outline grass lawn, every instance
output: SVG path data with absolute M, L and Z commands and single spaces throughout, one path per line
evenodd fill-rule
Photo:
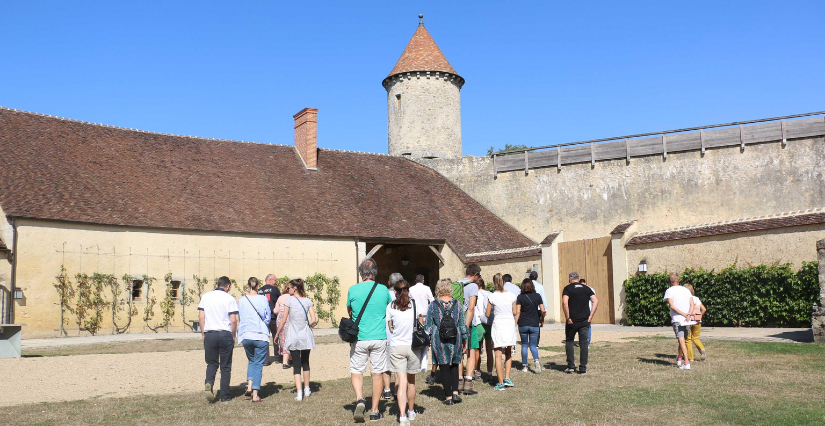
M 547 369 L 542 375 L 513 372 L 514 387 L 500 393 L 485 385 L 479 395 L 466 397 L 462 403 L 452 407 L 443 406 L 441 386 L 427 387 L 419 374 L 417 404 L 422 413 L 412 424 L 425 425 L 460 424 L 464 425 L 529 424 L 588 424 L 671 425 L 675 424 L 734 425 L 822 425 L 825 421 L 825 346 L 813 344 L 762 343 L 708 340 L 708 361 L 694 363 L 692 371 L 680 371 L 674 367 L 675 340 L 662 338 L 647 338 L 629 342 L 593 344 L 587 376 L 563 375 L 564 355 L 542 360 Z M 192 383 L 193 392 L 171 395 L 35 404 L 0 408 L 6 424 L 45 425 L 207 424 L 352 424 L 351 410 L 354 397 L 348 379 L 313 384 L 314 395 L 301 403 L 293 401 L 294 384 L 288 383 L 268 383 L 261 392 L 265 402 L 252 404 L 242 397 L 242 387 L 233 388 L 235 399 L 226 404 L 208 404 L 199 391 L 201 383 Z M 396 424 L 397 407 L 381 405 L 386 418 L 379 423 Z

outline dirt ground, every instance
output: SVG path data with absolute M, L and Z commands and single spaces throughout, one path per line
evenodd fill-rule
M 168 394 L 201 390 L 204 377 L 205 364 L 202 350 L 100 354 L 0 359 L 0 407 L 37 402 L 79 400 L 94 398 Z M 348 377 L 349 347 L 346 343 L 319 344 L 311 353 L 312 381 L 323 381 Z M 283 369 L 278 363 L 264 369 L 263 383 L 292 384 L 292 371 Z M 237 346 L 233 355 L 233 384 L 241 384 L 246 378 L 247 360 L 243 348 Z M 627 338 L 655 335 L 659 333 L 629 332 L 594 333 L 592 342 L 621 341 Z M 558 346 L 564 338 L 563 331 L 548 329 L 542 333 L 541 346 Z M 564 356 L 558 353 L 541 351 L 541 357 Z

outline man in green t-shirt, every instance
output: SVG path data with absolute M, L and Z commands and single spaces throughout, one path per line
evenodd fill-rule
M 366 258 L 360 264 L 358 270 L 363 282 L 356 284 L 349 289 L 346 304 L 348 313 L 354 321 L 360 318 L 359 325 L 358 341 L 351 344 L 350 353 L 350 368 L 352 385 L 356 395 L 356 407 L 353 414 L 356 422 L 363 422 L 366 402 L 363 396 L 363 376 L 366 370 L 367 359 L 369 360 L 372 379 L 372 405 L 370 415 L 370 420 L 379 420 L 381 416 L 378 410 L 383 388 L 382 373 L 388 370 L 387 365 L 388 356 L 386 326 L 386 310 L 391 301 L 390 295 L 386 286 L 376 283 L 375 278 L 377 274 L 377 263 L 371 258 Z M 367 298 L 372 290 L 372 295 L 367 303 Z

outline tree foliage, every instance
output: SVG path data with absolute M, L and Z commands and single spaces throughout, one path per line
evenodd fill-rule
M 696 293 L 708 310 L 703 319 L 703 324 L 717 326 L 765 326 L 810 327 L 812 307 L 819 302 L 818 266 L 816 262 L 804 262 L 800 270 L 794 271 L 792 264 L 750 266 L 741 268 L 733 265 L 718 272 L 689 268 L 680 275 L 680 284 L 693 284 Z M 625 310 L 629 325 L 654 326 L 670 324 L 669 306 L 662 296 L 670 285 L 667 273 L 634 276 L 625 281 Z
M 506 143 L 504 148 L 498 150 L 494 147 L 490 147 L 487 152 L 487 155 L 497 154 L 501 152 L 510 150 L 515 149 L 527 149 L 528 147 L 523 144 L 512 144 Z M 512 155 L 518 153 L 510 153 L 508 154 L 502 154 L 505 155 Z

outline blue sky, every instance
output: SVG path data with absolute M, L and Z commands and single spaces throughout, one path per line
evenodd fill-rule
M 747 2 L 442 2 L 224 2 L 61 2 L 19 1 L 0 4 L 0 106 L 150 131 L 283 144 L 293 143 L 292 115 L 304 107 L 319 108 L 319 147 L 374 152 L 387 152 L 386 94 L 381 84 L 417 27 L 419 13 L 425 13 L 425 25 L 455 69 L 467 80 L 462 92 L 463 153 L 481 155 L 490 147 L 509 143 L 533 146 L 683 127 L 825 110 L 825 1 Z

